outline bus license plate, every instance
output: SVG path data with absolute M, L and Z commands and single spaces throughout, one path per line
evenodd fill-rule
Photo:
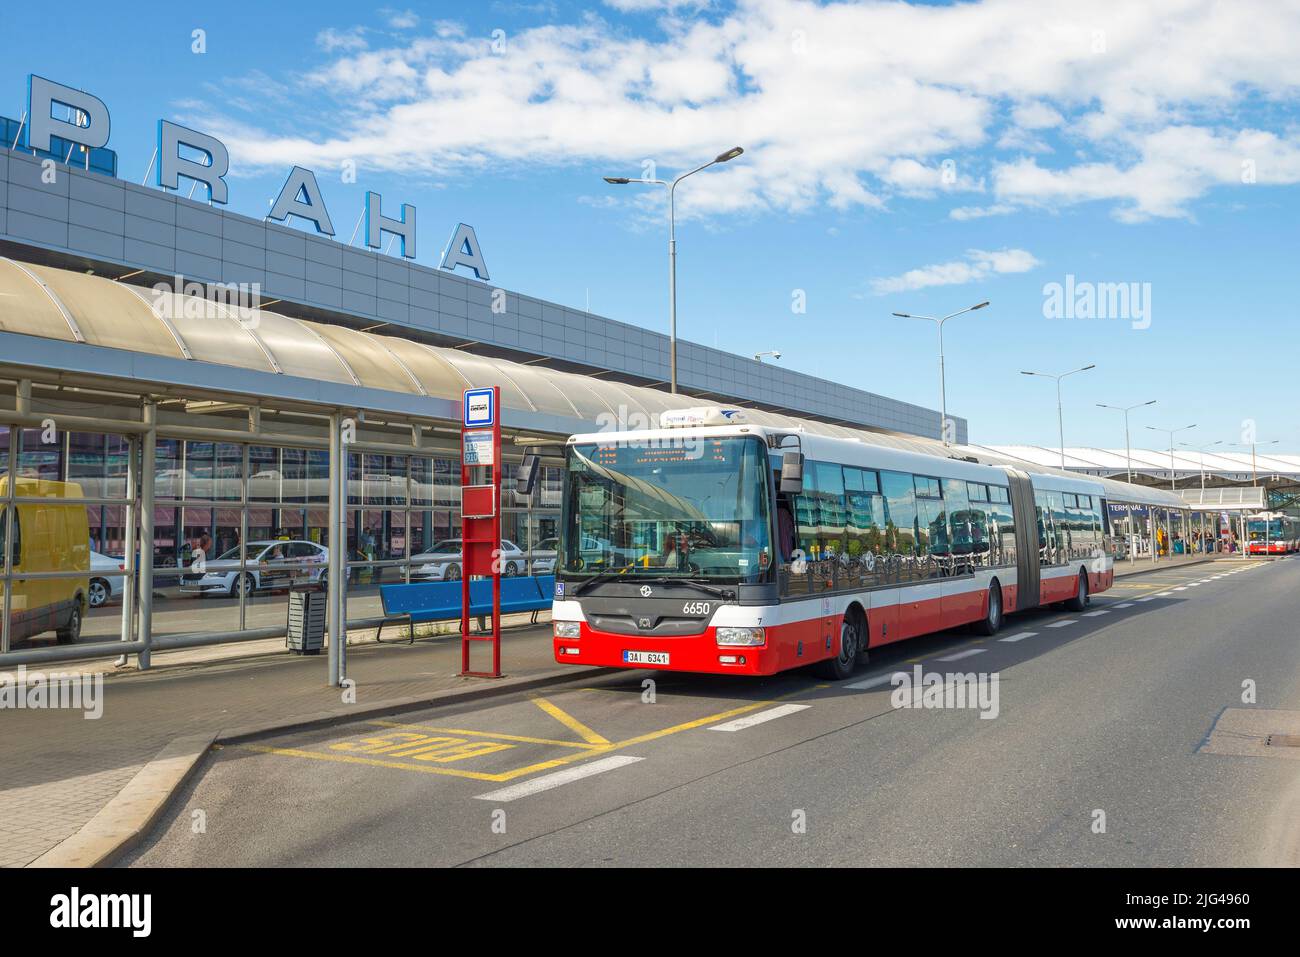
M 662 652 L 640 651 L 630 651 L 624 650 L 623 655 L 624 663 L 635 664 L 645 664 L 666 666 L 670 664 L 670 653 Z

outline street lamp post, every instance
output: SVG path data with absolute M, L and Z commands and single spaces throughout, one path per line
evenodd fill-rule
M 1126 461 L 1127 481 L 1132 484 L 1133 474 L 1131 462 L 1131 449 L 1129 423 L 1129 412 L 1137 408 L 1155 404 L 1157 400 L 1151 400 L 1146 402 L 1127 407 L 1119 407 L 1098 403 L 1098 407 L 1119 411 L 1124 415 L 1126 446 Z
M 1250 447 L 1252 456 L 1252 486 L 1257 488 L 1258 484 L 1257 477 L 1256 454 L 1256 449 L 1258 444 L 1270 445 L 1274 444 L 1278 444 L 1280 440 L 1276 439 L 1262 443 L 1250 442 L 1252 443 L 1235 444 L 1228 446 L 1234 448 L 1243 448 Z
M 985 301 L 942 317 L 933 317 L 897 312 L 893 313 L 894 317 L 925 320 L 936 323 L 938 331 L 940 384 L 941 402 L 940 438 L 945 446 L 949 444 L 948 437 L 948 419 L 946 413 L 946 389 L 943 340 L 943 326 L 946 321 L 957 316 L 982 309 L 990 305 L 989 301 Z
M 1169 434 L 1169 449 L 1171 469 L 1171 490 L 1176 490 L 1176 471 L 1174 455 L 1174 444 L 1173 435 L 1179 432 L 1195 428 L 1196 424 L 1191 425 L 1174 429 L 1167 429 L 1150 426 L 1145 426 L 1150 430 Z
M 1060 466 L 1062 470 L 1066 469 L 1064 451 L 1063 420 L 1061 389 L 1061 380 L 1069 376 L 1096 368 L 1095 364 L 1090 364 L 1084 367 L 1060 374 L 1052 374 L 1022 370 L 1021 374 L 1055 379 L 1058 401 L 1058 430 L 1060 445 Z
M 676 299 L 676 251 L 675 228 L 675 189 L 682 180 L 714 165 L 728 162 L 743 154 L 743 148 L 737 146 L 719 155 L 709 162 L 680 175 L 670 182 L 656 179 L 617 177 L 603 177 L 606 182 L 613 185 L 623 185 L 632 183 L 665 186 L 669 191 L 669 287 L 670 309 L 670 389 L 673 394 L 677 393 Z
M 1200 455 L 1200 469 L 1201 489 L 1204 493 L 1206 486 L 1206 475 L 1204 458 L 1205 450 L 1211 447 L 1223 444 L 1223 440 L 1218 440 L 1201 446 L 1196 446 L 1192 444 L 1183 442 L 1177 443 L 1181 446 L 1198 450 Z

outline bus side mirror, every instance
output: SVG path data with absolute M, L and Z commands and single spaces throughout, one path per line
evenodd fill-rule
M 525 498 L 530 497 L 534 489 L 540 468 L 540 460 L 537 455 L 529 453 L 524 455 L 522 463 L 517 474 L 515 491 L 518 496 Z
M 803 490 L 803 455 L 800 451 L 791 450 L 782 452 L 782 460 L 779 491 L 784 494 L 801 494 Z

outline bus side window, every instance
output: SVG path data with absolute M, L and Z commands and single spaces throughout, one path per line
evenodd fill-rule
M 913 476 L 909 473 L 882 471 L 880 475 L 882 492 L 885 500 L 885 549 L 895 561 L 891 562 L 895 579 L 909 579 L 915 575 L 916 539 L 916 503 Z

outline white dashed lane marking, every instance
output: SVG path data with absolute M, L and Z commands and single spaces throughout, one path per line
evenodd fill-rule
M 855 690 L 864 690 L 889 683 L 895 674 L 906 674 L 903 672 L 893 672 L 874 676 L 844 686 L 845 688 Z
M 479 800 L 499 802 L 508 802 L 570 783 L 590 776 L 617 769 L 644 759 L 627 755 L 613 755 L 592 762 L 549 774 L 498 790 L 475 796 Z
M 1089 612 L 1084 613 L 1082 617 L 1095 617 L 1107 614 L 1110 612 L 1104 609 L 1100 609 Z
M 1133 602 L 1125 602 L 1115 606 L 1116 609 L 1123 609 L 1128 608 L 1133 606 Z
M 1012 635 L 999 639 L 999 641 L 1004 642 L 1011 643 L 1020 641 L 1037 635 L 1037 632 L 1028 631 Z
M 938 658 L 937 660 L 943 662 L 947 662 L 959 660 L 979 654 L 983 653 L 988 649 L 978 648 L 972 648 L 950 655 Z
M 785 704 L 718 725 L 711 726 L 708 730 L 726 732 L 736 732 L 763 723 L 808 709 L 810 705 L 794 704 Z
M 1059 628 L 1074 624 L 1077 621 L 1072 619 L 1068 619 L 1051 623 L 1045 626 L 1051 628 Z

